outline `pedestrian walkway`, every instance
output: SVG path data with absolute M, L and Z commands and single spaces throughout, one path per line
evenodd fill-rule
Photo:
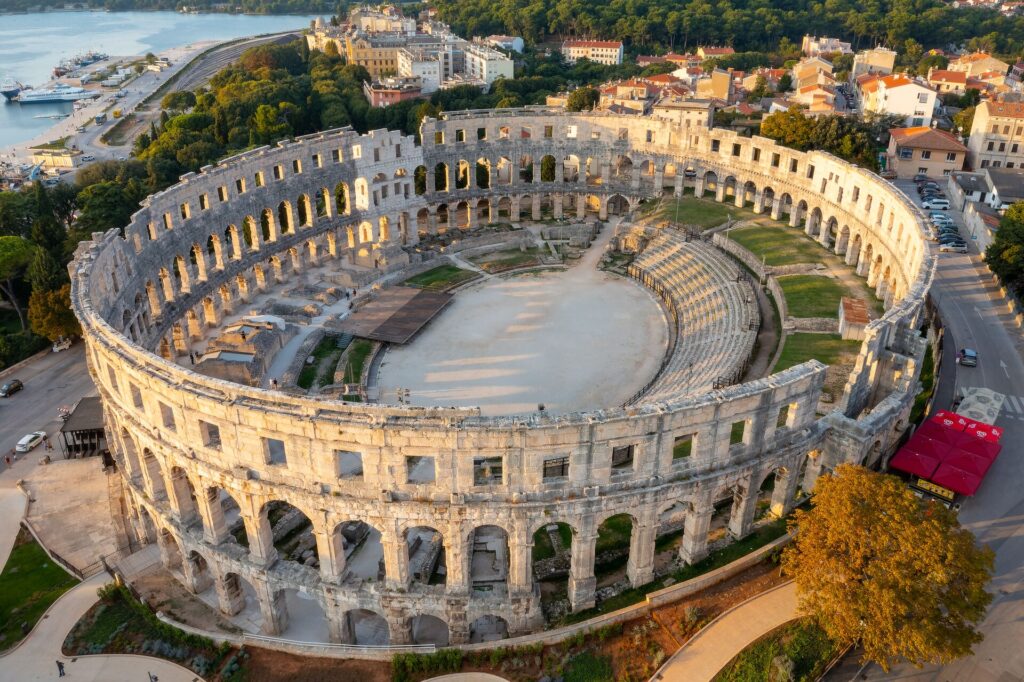
M 795 582 L 789 582 L 745 601 L 718 617 L 694 636 L 670 658 L 654 676 L 651 681 L 678 682 L 709 682 L 739 652 L 765 634 L 796 618 L 797 596 Z
M 0 568 L 6 564 L 20 527 L 20 522 L 24 515 L 26 504 L 25 495 L 18 489 L 11 487 L 9 488 L 0 488 L 0 519 L 4 520 L 0 524 Z

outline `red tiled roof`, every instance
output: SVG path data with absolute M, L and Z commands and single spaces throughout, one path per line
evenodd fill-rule
M 966 84 L 967 80 L 966 73 L 964 72 L 945 70 L 934 70 L 927 80 L 932 81 L 952 83 Z
M 898 145 L 905 147 L 956 152 L 966 152 L 967 148 L 950 133 L 925 126 L 918 127 L 889 129 L 890 134 L 896 141 Z

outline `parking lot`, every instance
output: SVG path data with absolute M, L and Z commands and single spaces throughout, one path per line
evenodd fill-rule
M 952 200 L 950 200 L 951 205 L 949 209 L 937 212 L 947 215 L 954 223 L 960 236 L 967 242 L 968 253 L 975 254 L 980 253 L 977 243 L 976 236 L 971 234 L 964 221 L 963 214 L 952 205 Z M 933 211 L 923 208 L 921 198 L 918 194 L 916 184 L 911 180 L 897 180 L 894 184 L 920 209 L 929 223 L 928 214 Z M 948 177 L 929 178 L 939 184 L 940 188 L 948 199 L 949 194 L 946 190 Z M 939 246 L 937 242 L 931 241 L 933 252 L 940 257 L 952 255 L 952 254 L 939 252 Z

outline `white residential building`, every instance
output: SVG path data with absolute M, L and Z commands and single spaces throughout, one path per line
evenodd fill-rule
M 446 54 L 443 50 L 407 48 L 400 48 L 397 53 L 397 68 L 398 76 L 404 78 L 419 78 L 422 84 L 421 89 L 422 94 L 430 94 L 441 88 L 445 80 L 446 71 L 445 66 Z
M 514 62 L 508 57 L 499 51 L 477 44 L 471 43 L 466 45 L 464 49 L 465 59 L 465 75 L 479 80 L 486 83 L 488 87 L 500 78 L 513 79 Z
M 512 52 L 523 53 L 525 46 L 524 40 L 520 37 L 516 36 L 498 35 L 491 35 L 486 38 L 484 42 L 490 46 Z
M 854 81 L 861 76 L 871 74 L 890 75 L 894 69 L 897 52 L 883 47 L 877 47 L 869 50 L 862 50 L 855 55 L 850 75 L 850 79 Z
M 417 24 L 414 18 L 405 17 L 399 9 L 393 6 L 377 8 L 363 6 L 352 10 L 349 15 L 349 22 L 352 27 L 369 33 L 400 33 L 406 35 L 416 34 Z
M 885 113 L 903 116 L 905 127 L 913 127 L 930 126 L 933 118 L 937 97 L 935 90 L 902 74 L 893 74 L 886 76 L 869 75 L 860 77 L 857 82 L 862 112 Z
M 575 64 L 578 59 L 585 58 L 594 62 L 609 65 L 617 65 L 622 63 L 623 57 L 623 43 L 619 41 L 601 41 L 567 40 L 562 43 L 561 52 L 566 61 L 570 64 Z
M 843 42 L 836 38 L 811 36 L 805 35 L 802 41 L 802 50 L 805 55 L 812 57 L 821 54 L 832 54 L 837 53 L 848 54 L 852 53 L 851 43 L 847 42 Z

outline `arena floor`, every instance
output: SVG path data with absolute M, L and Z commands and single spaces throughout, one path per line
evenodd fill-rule
M 408 345 L 389 347 L 378 376 L 381 402 L 395 403 L 397 388 L 410 389 L 410 404 L 422 406 L 478 406 L 485 415 L 504 415 L 534 412 L 542 402 L 548 412 L 561 413 L 618 406 L 654 377 L 667 348 L 668 333 L 666 316 L 653 294 L 635 282 L 599 270 L 595 267 L 613 231 L 609 225 L 577 264 L 567 271 L 491 277 L 457 294 L 451 304 Z

